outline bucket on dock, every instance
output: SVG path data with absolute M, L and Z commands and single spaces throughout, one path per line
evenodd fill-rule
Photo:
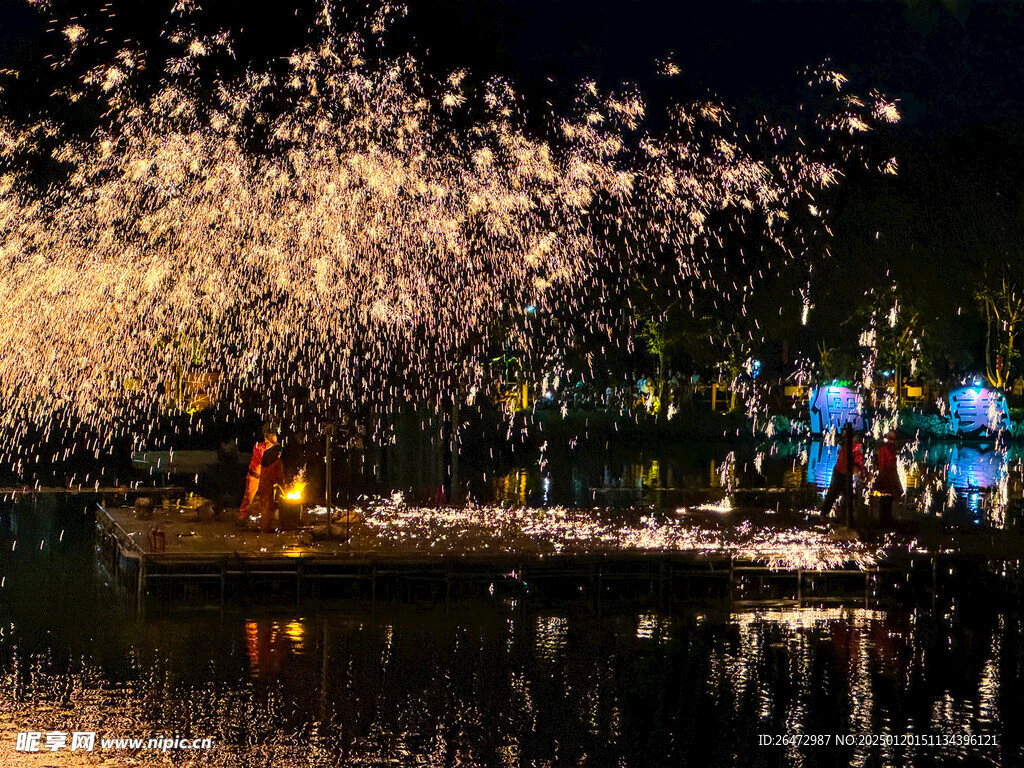
M 166 549 L 166 538 L 165 533 L 159 526 L 155 526 L 150 528 L 148 536 L 149 540 L 149 547 L 152 552 L 164 552 Z
M 301 501 L 292 502 L 281 498 L 278 503 L 279 517 L 279 528 L 282 530 L 295 530 L 300 527 L 301 507 Z

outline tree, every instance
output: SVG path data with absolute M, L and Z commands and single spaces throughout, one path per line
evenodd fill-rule
M 977 299 L 981 303 L 986 322 L 985 347 L 986 376 L 991 386 L 1001 389 L 1005 387 L 1010 379 L 1010 374 L 1020 354 L 1016 346 L 1016 338 L 1019 333 L 1019 326 L 1024 317 L 1024 300 L 1017 286 L 1004 276 L 995 284 L 982 285 L 977 292 Z M 993 324 L 995 328 L 996 361 L 993 366 Z
M 861 345 L 867 353 L 864 365 L 864 380 L 872 380 L 878 370 L 890 370 L 893 377 L 895 404 L 897 408 L 903 405 L 903 390 L 906 375 L 927 377 L 931 375 L 928 341 L 922 316 L 916 308 L 903 305 L 898 287 L 893 285 L 882 291 L 872 292 L 864 310 L 867 317 L 866 327 L 861 335 Z

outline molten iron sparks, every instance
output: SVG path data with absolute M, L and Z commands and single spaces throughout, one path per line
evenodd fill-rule
M 594 273 L 622 243 L 634 260 L 655 248 L 678 250 L 681 273 L 700 273 L 690 254 L 710 237 L 708 215 L 722 211 L 754 211 L 772 235 L 811 191 L 835 182 L 842 170 L 773 128 L 756 139 L 741 138 L 721 104 L 675 104 L 669 129 L 655 134 L 643 129 L 647 104 L 635 90 L 611 95 L 586 82 L 568 113 L 548 116 L 552 135 L 529 133 L 520 95 L 501 77 L 480 84 L 463 70 L 435 83 L 409 55 L 391 59 L 369 56 L 397 8 L 382 8 L 359 33 L 340 33 L 326 2 L 308 46 L 293 53 L 283 74 L 253 69 L 240 76 L 219 74 L 217 58 L 233 58 L 232 31 L 196 37 L 197 2 L 177 4 L 163 31 L 178 54 L 160 62 L 129 41 L 106 63 L 90 69 L 59 94 L 60 99 L 101 103 L 104 119 L 90 138 L 66 139 L 49 116 L 33 121 L 0 118 L 0 405 L 7 458 L 23 455 L 30 427 L 45 436 L 83 423 L 95 431 L 90 451 L 120 437 L 141 446 L 165 397 L 160 385 L 190 372 L 212 371 L 212 399 L 237 412 L 255 391 L 284 399 L 296 420 L 311 408 L 376 397 L 385 405 L 431 387 L 472 388 L 483 379 L 488 330 L 507 307 L 572 310 Z M 840 99 L 842 114 L 818 121 L 836 141 L 898 117 L 895 106 L 875 94 L 869 99 Z M 79 19 L 55 19 L 53 26 L 69 53 L 54 64 L 63 73 L 89 51 L 106 50 L 110 43 Z M 32 165 L 45 156 L 68 168 L 66 178 L 43 191 L 33 182 Z M 522 349 L 536 343 L 526 327 L 508 331 Z M 588 323 L 614 335 L 610 318 L 596 315 Z M 840 88 L 840 76 L 823 71 L 816 81 Z

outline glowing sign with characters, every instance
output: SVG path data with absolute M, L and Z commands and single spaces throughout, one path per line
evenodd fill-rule
M 987 431 L 991 432 L 1003 429 L 1008 425 L 1008 412 L 1005 396 L 1000 392 L 979 386 L 958 388 L 949 392 L 949 402 L 953 433 L 965 435 Z
M 811 433 L 820 434 L 831 429 L 841 430 L 848 422 L 855 430 L 862 431 L 866 427 L 861 411 L 861 398 L 860 393 L 848 387 L 835 385 L 820 387 L 810 391 Z

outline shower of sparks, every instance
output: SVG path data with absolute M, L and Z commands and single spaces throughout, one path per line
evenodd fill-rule
M 583 83 L 571 109 L 544 117 L 548 132 L 529 131 L 522 96 L 502 77 L 480 82 L 463 70 L 437 82 L 410 56 L 382 58 L 378 39 L 403 9 L 386 7 L 372 14 L 359 32 L 341 32 L 327 3 L 304 48 L 294 52 L 283 71 L 251 69 L 240 75 L 222 74 L 217 61 L 234 59 L 233 32 L 199 36 L 194 23 L 199 4 L 181 1 L 169 15 L 163 34 L 176 53 L 161 61 L 137 43 L 113 43 L 82 20 L 54 18 L 52 29 L 68 50 L 53 62 L 57 73 L 71 73 L 90 52 L 121 49 L 52 95 L 55 104 L 96 103 L 104 116 L 91 136 L 71 138 L 52 114 L 27 118 L 0 117 L 0 401 L 7 457 L 22 451 L 31 428 L 44 435 L 82 425 L 96 431 L 90 450 L 118 437 L 140 446 L 166 397 L 164 384 L 191 372 L 212 372 L 217 401 L 237 413 L 260 392 L 262 408 L 308 417 L 310 408 L 375 399 L 384 407 L 435 391 L 471 391 L 486 378 L 483 363 L 494 323 L 529 305 L 540 315 L 577 306 L 584 291 L 600 291 L 594 272 L 619 251 L 638 262 L 657 249 L 677 252 L 681 275 L 700 275 L 694 251 L 716 236 L 706 223 L 717 211 L 754 217 L 775 241 L 795 205 L 841 177 L 843 164 L 861 161 L 851 136 L 899 117 L 895 106 L 879 95 L 835 97 L 836 113 L 819 115 L 823 147 L 815 148 L 791 130 L 760 126 L 753 138 L 740 133 L 721 104 L 674 104 L 668 129 L 656 134 L 644 129 L 648 105 L 634 88 L 608 94 L 592 82 Z M 43 158 L 67 171 L 60 181 L 41 188 L 33 172 Z M 822 70 L 814 83 L 841 90 L 845 77 Z M 607 314 L 590 318 L 590 331 L 614 333 Z M 520 349 L 536 343 L 522 325 L 510 324 Z
M 576 510 L 559 507 L 545 508 L 513 508 L 471 505 L 461 508 L 434 508 L 406 505 L 398 495 L 392 499 L 375 501 L 356 511 L 380 545 L 391 548 L 440 552 L 508 552 L 562 554 L 616 551 L 672 551 L 724 556 L 766 563 L 769 567 L 825 570 L 846 567 L 868 568 L 878 561 L 879 551 L 859 541 L 841 539 L 829 530 L 771 527 L 749 523 L 722 525 L 670 516 L 644 516 L 633 522 L 623 522 L 619 516 L 610 517 L 593 510 Z M 326 510 L 319 508 L 312 514 L 323 514 Z

